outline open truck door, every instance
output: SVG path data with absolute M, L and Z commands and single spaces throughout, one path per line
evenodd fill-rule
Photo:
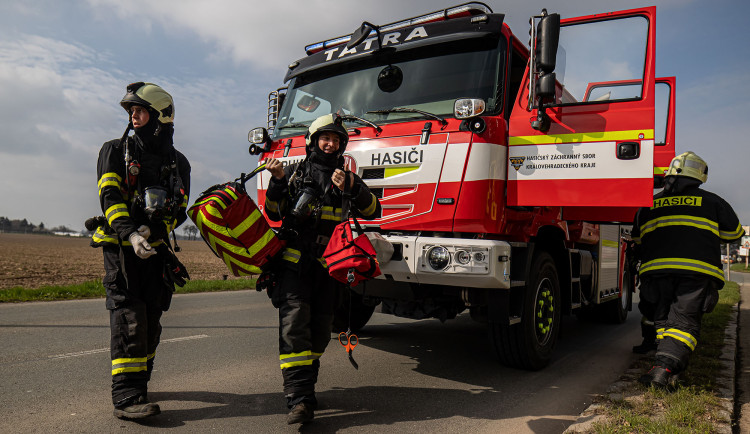
M 563 206 L 563 219 L 595 221 L 632 221 L 634 207 L 651 206 L 654 186 L 655 46 L 655 7 L 644 8 L 559 20 L 559 45 L 555 33 L 542 24 L 550 15 L 543 14 L 534 36 L 536 42 L 522 87 L 510 116 L 509 127 L 508 206 Z

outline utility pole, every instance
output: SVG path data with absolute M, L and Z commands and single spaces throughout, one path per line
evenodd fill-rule
M 726 280 L 730 282 L 730 269 L 731 265 L 730 250 L 730 245 L 728 242 L 726 245 Z

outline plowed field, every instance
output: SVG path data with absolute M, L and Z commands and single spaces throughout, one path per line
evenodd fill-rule
M 89 238 L 62 237 L 47 235 L 35 235 L 0 233 L 0 290 L 18 286 L 29 289 L 50 285 L 62 285 L 77 284 L 93 280 L 100 281 L 104 275 L 101 250 L 89 247 Z M 179 246 L 183 249 L 176 255 L 186 267 L 192 280 L 207 280 L 222 279 L 229 272 L 223 262 L 215 256 L 202 240 L 195 241 L 178 241 Z

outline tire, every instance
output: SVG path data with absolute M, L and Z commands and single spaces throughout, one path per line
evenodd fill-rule
M 512 367 L 530 370 L 540 370 L 549 364 L 559 331 L 561 320 L 561 301 L 559 279 L 554 261 L 548 253 L 541 252 L 534 256 L 530 272 L 530 278 L 523 297 L 523 311 L 520 323 L 514 325 L 490 324 L 489 332 L 491 343 L 501 363 Z
M 335 309 L 332 330 L 335 333 L 345 332 L 349 329 L 354 332 L 357 332 L 365 326 L 373 314 L 376 305 L 371 305 L 365 304 L 362 296 L 344 287 L 343 297 L 339 298 L 342 300 Z M 350 299 L 351 301 L 351 317 L 350 314 Z
M 598 306 L 597 307 L 598 318 L 605 322 L 616 324 L 620 324 L 626 321 L 632 302 L 633 284 L 630 272 L 626 269 L 623 276 L 623 281 L 622 296 Z

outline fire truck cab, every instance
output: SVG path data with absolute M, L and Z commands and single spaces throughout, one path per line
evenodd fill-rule
M 392 257 L 380 263 L 382 276 L 353 288 L 351 316 L 348 299 L 335 323 L 340 327 L 363 327 L 379 303 L 382 312 L 405 317 L 450 319 L 465 311 L 488 326 L 490 340 L 501 362 L 518 368 L 539 369 L 549 364 L 563 314 L 593 315 L 611 322 L 623 322 L 632 306 L 635 270 L 625 245 L 636 208 L 652 204 L 653 190 L 674 154 L 674 78 L 655 78 L 655 6 L 567 19 L 545 12 L 532 18 L 530 48 L 523 44 L 504 22 L 504 16 L 482 3 L 472 2 L 384 25 L 363 22 L 353 33 L 306 46 L 306 56 L 291 63 L 284 79 L 286 86 L 269 94 L 268 126 L 250 131 L 250 154 L 259 155 L 259 165 L 269 156 L 290 164 L 304 159 L 305 133 L 311 122 L 323 114 L 338 113 L 344 118 L 351 138 L 345 155 L 350 169 L 363 178 L 382 203 L 382 215 L 376 220 L 362 222 L 368 231 L 377 231 L 395 247 Z M 270 174 L 262 172 L 258 180 L 258 202 L 262 207 Z

